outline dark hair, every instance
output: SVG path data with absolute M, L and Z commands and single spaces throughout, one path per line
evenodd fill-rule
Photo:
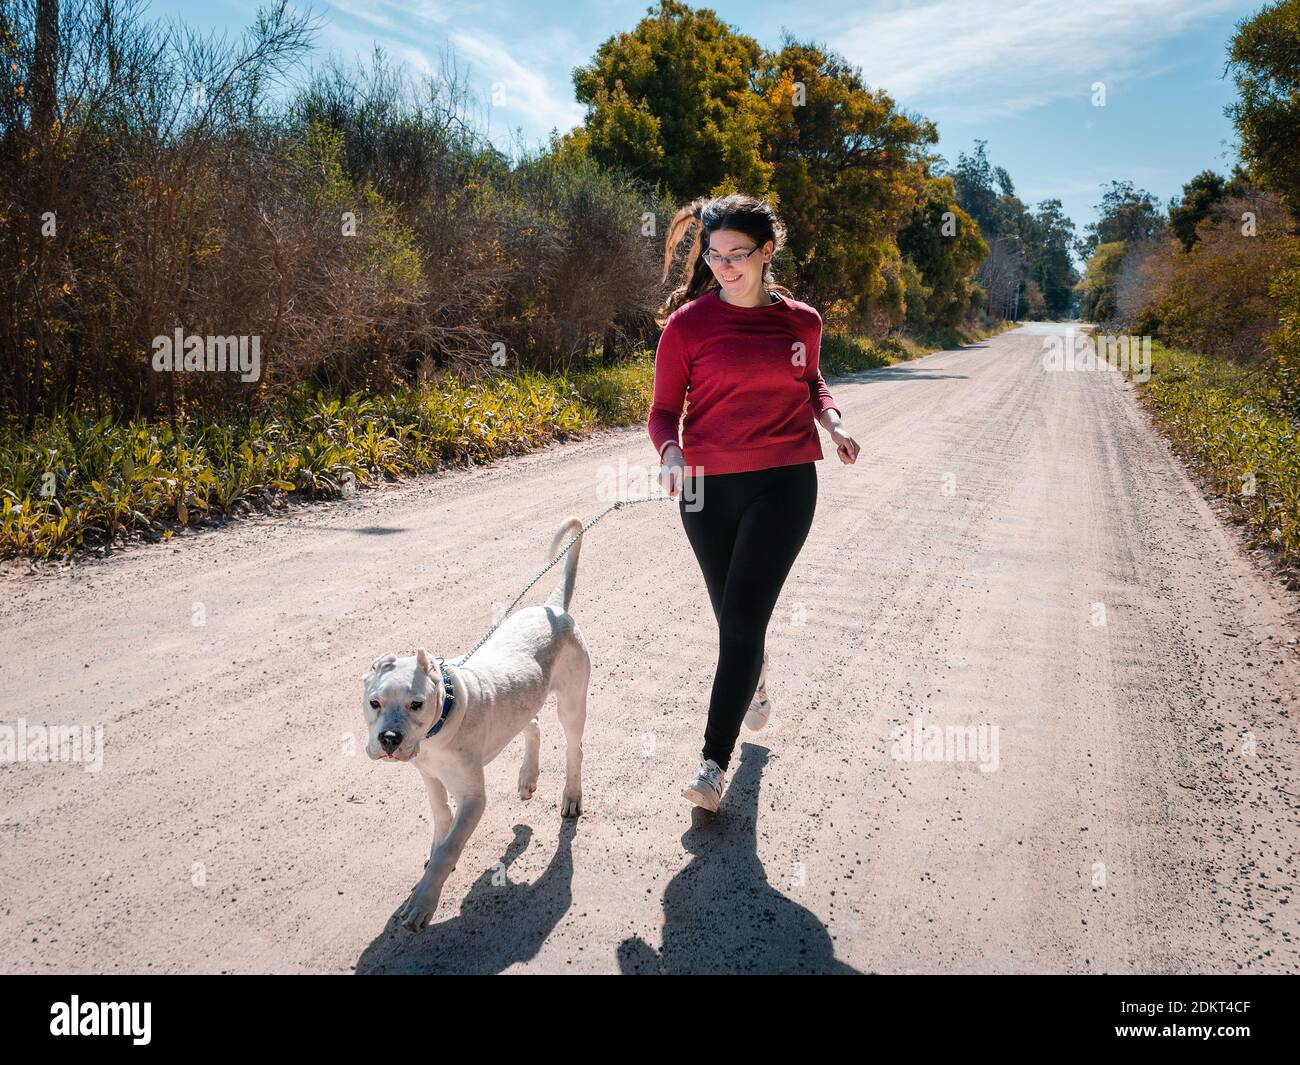
M 702 196 L 682 208 L 670 223 L 666 237 L 662 280 L 667 280 L 675 251 L 691 223 L 698 221 L 694 242 L 685 259 L 687 281 L 672 291 L 658 311 L 656 322 L 662 329 L 668 316 L 681 305 L 720 287 L 703 255 L 710 234 L 716 230 L 731 229 L 743 232 L 761 246 L 770 240 L 774 243 L 773 258 L 784 248 L 786 241 L 785 227 L 766 200 L 741 193 L 716 198 Z M 765 288 L 792 298 L 794 294 L 776 282 L 771 263 L 764 263 L 763 281 Z

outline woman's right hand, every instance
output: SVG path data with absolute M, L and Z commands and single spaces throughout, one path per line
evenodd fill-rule
M 685 474 L 684 457 L 680 447 L 676 444 L 670 444 L 665 449 L 663 455 L 663 461 L 659 471 L 658 478 L 661 489 L 671 497 L 675 497 L 682 488 Z

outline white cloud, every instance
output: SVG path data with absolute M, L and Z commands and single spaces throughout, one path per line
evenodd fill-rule
M 449 36 L 457 56 L 471 64 L 471 81 L 488 101 L 494 84 L 500 84 L 504 94 L 503 110 L 510 116 L 512 125 L 521 123 L 526 130 L 545 131 L 556 125 L 562 132 L 581 121 L 585 109 L 573 99 L 571 82 L 556 83 L 539 64 L 528 65 L 497 41 L 481 34 L 453 31 Z
M 520 125 L 533 140 L 541 141 L 553 125 L 564 132 L 581 121 L 585 109 L 574 100 L 569 69 L 588 58 L 582 53 L 585 46 L 568 28 L 534 22 L 522 33 L 525 17 L 511 4 L 437 0 L 329 0 L 322 45 L 365 60 L 376 42 L 395 59 L 407 63 L 415 72 L 442 75 L 442 54 L 449 44 L 458 76 L 468 75 L 469 88 L 478 98 L 495 134 Z M 492 87 L 499 83 L 504 92 L 504 106 L 491 107 Z M 485 28 L 494 22 L 509 38 L 509 45 Z
M 1109 92 L 1154 74 L 1150 58 L 1163 42 L 1179 36 L 1204 19 L 1242 6 L 1238 0 L 1091 0 L 1087 3 L 1062 4 L 1059 0 L 1028 0 L 1010 5 L 1003 0 L 940 0 L 936 2 L 845 12 L 817 36 L 862 69 L 867 84 L 884 89 L 904 106 L 943 121 L 978 122 L 1014 114 L 1072 96 L 1085 99 L 1094 81 L 1105 81 Z

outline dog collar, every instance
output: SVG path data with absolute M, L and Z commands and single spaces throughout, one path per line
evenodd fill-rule
M 442 702 L 440 714 L 438 718 L 426 733 L 426 738 L 433 736 L 442 728 L 454 702 L 454 688 L 443 670 L 443 663 L 439 660 L 438 669 L 439 673 L 440 689 L 442 693 Z

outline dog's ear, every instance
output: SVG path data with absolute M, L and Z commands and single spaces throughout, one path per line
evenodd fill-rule
M 396 662 L 397 656 L 390 653 L 375 660 L 372 664 L 369 671 L 361 676 L 361 680 L 365 681 L 372 677 L 377 670 L 383 666 L 392 664 Z
M 425 648 L 418 648 L 416 652 L 416 663 L 419 669 L 429 675 L 431 674 L 431 662 Z

